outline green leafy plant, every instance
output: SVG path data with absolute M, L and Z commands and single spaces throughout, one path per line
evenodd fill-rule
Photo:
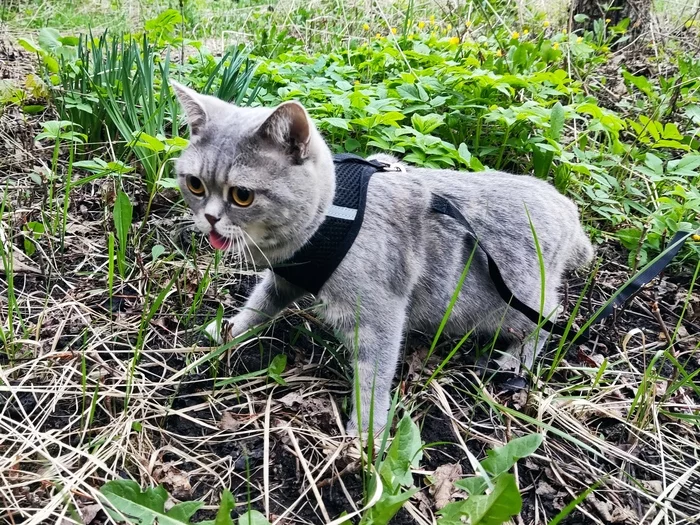
M 375 466 L 374 473 L 370 480 L 368 493 L 373 494 L 379 482 L 383 485 L 380 499 L 363 514 L 360 523 L 364 525 L 372 525 L 387 524 L 403 505 L 409 499 L 418 491 L 413 482 L 412 469 L 417 468 L 422 457 L 422 444 L 420 436 L 420 431 L 408 414 L 399 421 L 394 439 L 378 467 Z
M 467 500 L 450 503 L 439 511 L 438 525 L 457 525 L 463 523 L 462 518 L 468 518 L 471 525 L 500 525 L 519 513 L 522 507 L 522 499 L 514 476 L 508 472 L 518 460 L 529 456 L 537 450 L 542 442 L 542 437 L 539 433 L 514 439 L 504 446 L 487 451 L 488 457 L 480 463 L 480 474 L 455 482 L 455 486 L 468 494 Z
M 142 490 L 136 482 L 126 479 L 109 481 L 100 488 L 100 492 L 105 501 L 109 504 L 107 508 L 110 515 L 115 521 L 138 525 L 195 525 L 191 520 L 194 515 L 205 503 L 194 501 L 179 502 L 166 511 L 164 506 L 170 497 L 163 486 Z M 234 498 L 229 490 L 224 490 L 221 499 L 221 503 L 214 520 L 195 522 L 199 525 L 233 525 L 231 513 L 235 506 Z M 269 525 L 269 523 L 259 511 L 249 510 L 238 518 L 237 525 Z
M 117 266 L 121 277 L 125 279 L 126 271 L 126 254 L 129 230 L 132 223 L 133 210 L 133 206 L 127 194 L 120 190 L 117 194 L 114 206 L 113 214 L 115 229 L 117 236 L 118 243 L 117 260 Z

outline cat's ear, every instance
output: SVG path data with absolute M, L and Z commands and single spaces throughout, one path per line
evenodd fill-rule
M 311 134 L 311 123 L 306 111 L 300 103 L 294 101 L 290 101 L 279 105 L 268 119 L 263 123 L 258 132 L 262 136 L 283 148 L 299 162 L 308 157 L 308 153 Z
M 173 88 L 181 105 L 185 111 L 188 123 L 191 131 L 191 135 L 195 136 L 199 134 L 206 123 L 208 119 L 206 110 L 199 94 L 193 90 L 182 85 L 174 81 L 170 80 L 170 84 Z

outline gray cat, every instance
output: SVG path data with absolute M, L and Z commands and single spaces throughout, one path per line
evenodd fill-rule
M 494 257 L 508 286 L 519 299 L 545 315 L 555 317 L 560 301 L 558 290 L 565 271 L 583 266 L 592 259 L 593 247 L 580 225 L 577 207 L 550 185 L 533 177 L 494 172 L 473 173 L 408 167 L 403 171 L 374 173 L 368 187 L 364 221 L 352 247 L 316 297 L 320 316 L 357 352 L 355 385 L 359 385 L 359 406 L 355 406 L 346 429 L 352 434 L 370 427 L 370 409 L 373 402 L 373 429 L 386 425 L 392 385 L 404 333 L 410 329 L 434 332 L 442 319 L 474 246 L 466 240 L 464 227 L 450 217 L 429 212 L 432 193 L 448 197 L 470 221 L 481 242 Z M 193 212 L 195 225 L 208 236 L 214 248 L 235 250 L 257 265 L 272 265 L 288 259 L 306 243 L 323 222 L 334 198 L 335 176 L 332 154 L 301 104 L 287 101 L 276 108 L 240 108 L 173 83 L 189 122 L 192 140 L 177 162 L 178 179 L 185 200 Z M 506 369 L 530 368 L 547 336 L 521 314 L 505 305 L 490 279 L 484 253 L 476 249 L 469 272 L 444 332 L 459 336 L 472 329 L 485 336 L 500 333 L 509 343 L 498 362 Z M 224 331 L 214 322 L 206 329 L 215 340 L 237 336 L 276 315 L 306 292 L 268 270 L 240 312 L 223 323 Z M 529 212 L 543 254 L 546 296 L 541 305 L 540 269 L 528 215 Z

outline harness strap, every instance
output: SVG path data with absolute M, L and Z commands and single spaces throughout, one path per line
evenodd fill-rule
M 665 250 L 631 281 L 616 293 L 615 297 L 598 315 L 586 322 L 585 328 L 578 332 L 571 332 L 564 327 L 544 318 L 541 314 L 517 298 L 506 284 L 496 263 L 487 250 L 479 241 L 477 234 L 465 217 L 448 199 L 439 195 L 433 194 L 431 205 L 432 211 L 449 216 L 464 226 L 469 236 L 473 238 L 487 259 L 489 275 L 499 295 L 508 305 L 521 313 L 531 321 L 546 331 L 560 336 L 570 341 L 578 340 L 581 344 L 589 339 L 589 332 L 588 327 L 594 322 L 603 320 L 612 314 L 616 309 L 624 306 L 628 299 L 640 291 L 644 286 L 650 282 L 667 266 L 680 250 L 684 243 L 694 232 L 678 231 Z
M 566 329 L 546 319 L 538 312 L 517 298 L 505 282 L 495 261 L 483 244 L 481 244 L 475 231 L 461 212 L 446 198 L 433 193 L 431 205 L 432 211 L 449 216 L 464 226 L 469 236 L 473 238 L 477 245 L 487 258 L 489 275 L 493 284 L 501 298 L 512 308 L 521 313 L 531 321 L 546 331 L 558 335 L 570 338 L 571 334 L 566 334 Z M 586 333 L 580 337 L 588 337 Z

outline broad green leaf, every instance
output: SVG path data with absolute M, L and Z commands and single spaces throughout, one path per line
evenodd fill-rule
M 642 232 L 639 228 L 624 228 L 617 231 L 616 235 L 625 248 L 629 250 L 636 250 L 638 247 Z
M 256 510 L 250 510 L 238 517 L 238 525 L 270 525 L 270 523 L 265 517 L 262 513 Z
M 284 354 L 279 354 L 273 358 L 272 362 L 268 368 L 268 373 L 269 377 L 281 385 L 286 385 L 286 381 L 280 376 L 284 371 L 286 367 L 287 360 L 287 356 Z
M 564 127 L 565 119 L 565 114 L 564 109 L 561 103 L 557 102 L 551 109 L 550 120 L 549 138 L 555 141 L 559 140 Z
M 501 525 L 507 521 L 513 516 L 519 514 L 522 508 L 522 499 L 516 483 L 515 478 L 512 474 L 502 474 L 497 479 L 493 490 L 490 494 L 483 496 L 472 496 L 467 500 L 462 508 L 470 520 L 470 525 Z
M 454 483 L 455 487 L 465 491 L 470 495 L 482 495 L 485 491 L 488 486 L 487 482 L 483 477 L 479 476 L 474 477 L 466 478 L 459 480 Z
M 463 525 L 462 517 L 466 515 L 464 508 L 466 501 L 457 501 L 448 504 L 438 511 L 439 518 L 437 520 L 437 525 Z
M 485 470 L 494 477 L 506 472 L 516 463 L 518 459 L 524 458 L 532 454 L 538 449 L 542 442 L 543 438 L 541 434 L 533 434 L 514 439 L 502 447 L 494 449 L 488 451 L 488 457 L 484 460 L 481 463 Z
M 670 122 L 665 124 L 663 131 L 663 138 L 665 139 L 676 140 L 680 141 L 684 139 L 684 136 L 680 132 L 676 124 Z
M 160 152 L 164 150 L 165 146 L 162 141 L 157 138 L 145 133 L 136 131 L 134 132 L 135 146 L 143 147 L 152 151 L 156 152 Z
M 153 261 L 157 260 L 165 251 L 165 247 L 163 245 L 157 244 L 159 245 L 154 245 L 151 252 L 152 258 Z
M 59 39 L 58 39 L 62 45 L 67 46 L 78 46 L 80 42 L 80 38 L 76 36 L 67 36 L 63 37 L 59 37 Z
M 444 116 L 435 113 L 431 113 L 427 115 L 421 115 L 414 113 L 411 119 L 412 124 L 415 129 L 424 134 L 429 134 L 444 123 Z
M 413 488 L 395 495 L 389 493 L 385 491 L 379 500 L 368 512 L 361 521 L 361 525 L 385 525 L 390 523 L 390 521 L 399 510 L 419 489 Z
M 35 115 L 40 113 L 44 111 L 47 107 L 43 105 L 39 105 L 31 104 L 30 105 L 26 105 L 22 106 L 22 111 L 26 113 L 31 115 Z
M 35 235 L 36 236 L 45 233 L 45 227 L 43 223 L 32 221 L 25 223 L 25 227 L 29 230 L 32 231 Z
M 188 502 L 177 505 L 167 513 L 164 508 L 169 495 L 163 487 L 149 488 L 142 492 L 140 487 L 135 481 L 121 479 L 108 482 L 100 488 L 101 495 L 119 512 L 108 508 L 108 512 L 113 519 L 120 522 L 126 519 L 127 523 L 142 525 L 175 525 L 190 524 L 189 518 L 202 506 L 202 502 Z
M 233 525 L 230 515 L 235 506 L 235 501 L 229 489 L 225 489 L 222 495 L 220 506 L 214 521 L 214 525 Z
M 43 52 L 40 47 L 30 40 L 21 38 L 17 41 L 19 45 L 29 52 L 33 53 L 37 53 L 39 54 Z
M 131 225 L 132 221 L 133 207 L 127 194 L 120 190 L 119 189 L 114 208 L 114 220 L 118 241 L 122 244 L 126 244 L 128 231 Z
M 61 35 L 60 35 L 59 31 L 54 28 L 45 27 L 47 28 L 42 28 L 39 32 L 38 39 L 39 45 L 42 49 L 47 50 L 54 50 L 62 45 L 60 39 Z
M 380 466 L 379 471 L 385 484 L 395 492 L 399 486 L 413 486 L 412 467 L 417 467 L 422 456 L 422 445 L 420 437 L 420 431 L 408 414 L 402 418 L 397 428 L 397 433 L 388 451 L 385 459 Z
M 349 124 L 347 119 L 331 117 L 322 119 L 322 121 L 327 123 L 332 126 L 338 128 L 345 130 L 350 130 Z
M 188 523 L 192 516 L 203 506 L 203 502 L 197 501 L 185 501 L 187 502 L 182 502 L 175 505 L 167 512 L 167 516 L 173 519 L 178 520 L 183 523 Z

